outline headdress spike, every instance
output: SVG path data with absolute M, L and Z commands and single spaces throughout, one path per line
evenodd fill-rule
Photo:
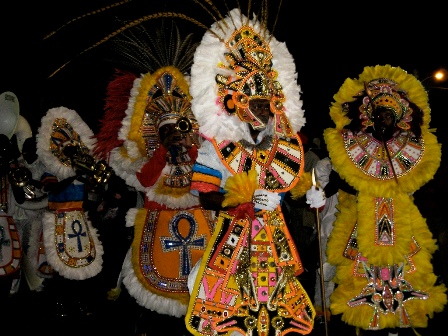
M 132 0 L 125 0 L 118 2 L 101 8 L 82 15 L 70 20 L 55 30 L 46 35 L 43 39 L 44 40 L 45 40 L 51 37 L 67 26 L 78 20 L 100 13 L 115 7 L 122 5 L 131 1 Z
M 154 19 L 167 18 L 178 18 L 186 20 L 191 22 L 206 30 L 208 30 L 219 39 L 221 40 L 222 38 L 214 32 L 204 25 L 198 21 L 188 16 L 181 13 L 171 12 L 160 12 L 148 15 L 132 21 L 121 27 L 108 35 L 99 41 L 90 46 L 79 53 L 70 60 L 66 62 L 51 74 L 48 78 L 52 77 L 76 58 L 95 48 L 121 33 L 130 28 L 141 24 L 146 21 Z

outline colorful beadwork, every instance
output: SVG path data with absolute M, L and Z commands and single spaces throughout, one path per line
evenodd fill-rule
M 84 267 L 94 262 L 96 255 L 95 245 L 90 233 L 89 227 L 88 227 L 83 209 L 70 209 L 69 211 L 65 210 L 56 210 L 56 218 L 54 234 L 56 249 L 59 258 L 64 264 L 74 268 Z
M 398 177 L 405 175 L 417 165 L 424 154 L 425 148 L 423 138 L 417 138 L 410 132 L 401 132 L 395 136 L 386 143 L 389 151 L 394 169 L 391 168 L 390 163 L 381 143 L 368 133 L 360 132 L 356 134 L 348 130 L 343 130 L 343 138 L 346 151 L 352 162 L 362 171 L 366 174 L 377 179 L 384 180 L 394 179 L 394 170 L 397 178 Z
M 291 188 L 292 184 L 301 173 L 303 169 L 302 161 L 303 149 L 299 141 L 294 137 L 289 138 L 267 137 L 269 141 L 258 146 L 248 144 L 243 141 L 239 142 L 223 141 L 219 143 L 214 142 L 217 149 L 223 162 L 234 174 L 253 169 L 259 173 L 259 185 L 268 190 L 287 190 Z

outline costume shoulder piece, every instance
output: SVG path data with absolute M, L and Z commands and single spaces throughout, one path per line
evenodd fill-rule
M 203 37 L 201 44 L 197 47 L 191 71 L 191 80 L 192 108 L 200 125 L 200 133 L 208 138 L 215 138 L 218 142 L 223 140 L 238 141 L 243 139 L 252 142 L 246 123 L 253 123 L 254 118 L 248 107 L 250 98 L 267 98 L 271 100 L 271 109 L 275 114 L 276 134 L 289 136 L 296 134 L 305 123 L 304 114 L 294 61 L 285 44 L 277 41 L 262 23 L 255 18 L 251 20 L 241 13 L 240 9 L 232 9 L 226 18 L 213 24 Z M 257 127 L 256 122 L 252 126 Z
M 46 167 L 48 172 L 54 174 L 57 178 L 61 180 L 75 175 L 75 171 L 72 167 L 70 159 L 65 155 L 63 151 L 66 146 L 78 146 L 81 151 L 87 154 L 91 155 L 95 142 L 93 132 L 76 111 L 61 106 L 55 108 L 49 109 L 41 121 L 41 125 L 38 130 L 36 137 L 37 147 L 36 153 Z

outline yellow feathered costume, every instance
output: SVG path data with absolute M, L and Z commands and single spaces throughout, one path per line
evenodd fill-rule
M 332 314 L 342 314 L 342 320 L 350 325 L 370 330 L 399 327 L 427 328 L 428 318 L 442 310 L 447 301 L 445 285 L 437 285 L 431 262 L 432 255 L 438 247 L 425 221 L 413 201 L 412 193 L 432 179 L 440 164 L 441 156 L 441 146 L 437 141 L 436 136 L 429 131 L 430 113 L 427 94 L 422 85 L 416 78 L 398 67 L 378 65 L 374 67 L 366 67 L 357 80 L 346 79 L 336 95 L 329 114 L 337 127 L 324 130 L 324 137 L 334 168 L 346 182 L 357 190 L 356 196 L 339 191 L 339 211 L 327 248 L 328 261 L 338 267 L 334 281 L 338 285 L 330 298 Z M 423 112 L 420 138 L 402 126 L 387 143 L 391 158 L 386 157 L 382 143 L 363 130 L 352 131 L 347 127 L 352 121 L 347 114 L 346 104 L 362 97 L 368 83 L 376 83 L 380 88 L 385 79 L 406 93 L 410 101 L 417 105 Z M 364 106 L 368 106 L 370 97 L 363 99 Z

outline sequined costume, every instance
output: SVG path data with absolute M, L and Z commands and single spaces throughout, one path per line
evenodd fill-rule
M 175 66 L 166 66 L 136 77 L 129 92 L 129 106 L 122 121 L 118 136 L 123 140 L 121 144 L 110 151 L 110 163 L 117 175 L 123 178 L 128 184 L 145 194 L 144 208 L 133 208 L 128 211 L 126 218 L 126 225 L 134 228 L 134 240 L 124 260 L 120 280 L 139 305 L 159 313 L 179 317 L 184 316 L 189 298 L 187 279 L 192 267 L 203 254 L 213 231 L 213 212 L 204 210 L 200 205 L 198 198 L 190 193 L 190 184 L 192 169 L 200 142 L 194 141 L 188 145 L 164 147 L 161 142 L 160 129 L 168 125 L 189 125 L 185 131 L 183 137 L 194 137 L 198 127 L 191 110 L 189 88 L 183 74 Z
M 351 325 L 370 330 L 400 327 L 422 328 L 427 326 L 428 320 L 436 312 L 441 312 L 447 301 L 445 285 L 438 285 L 431 263 L 431 256 L 437 248 L 436 241 L 429 230 L 425 220 L 413 202 L 412 194 L 433 177 L 440 164 L 441 148 L 435 136 L 429 131 L 430 112 L 427 93 L 416 78 L 398 67 L 378 66 L 366 67 L 357 80 L 347 79 L 339 90 L 330 109 L 330 114 L 337 127 L 324 130 L 324 136 L 334 168 L 346 182 L 357 190 L 357 195 L 350 195 L 342 191 L 339 192 L 339 206 L 340 210 L 328 241 L 327 254 L 329 262 L 337 266 L 335 280 L 337 286 L 330 298 L 332 314 L 342 314 L 342 320 Z M 375 109 L 382 107 L 393 112 L 396 128 L 388 141 L 382 141 L 372 136 Z M 420 109 L 422 113 L 421 123 L 417 123 Z M 355 112 L 350 115 L 350 105 Z M 356 122 L 361 127 L 352 127 Z
M 63 107 L 49 109 L 42 119 L 37 135 L 37 155 L 45 166 L 45 172 L 41 177 L 44 190 L 50 184 L 57 183 L 73 177 L 72 181 L 65 189 L 58 193 L 50 192 L 48 196 L 48 209 L 43 215 L 43 239 L 48 262 L 55 271 L 62 277 L 73 280 L 82 280 L 93 277 L 102 270 L 102 261 L 103 249 L 96 230 L 92 225 L 83 207 L 85 188 L 85 183 L 76 179 L 77 172 L 72 166 L 71 159 L 64 154 L 64 149 L 68 146 L 75 146 L 85 153 L 91 153 L 94 143 L 93 134 L 89 127 L 79 116 L 76 111 Z
M 284 335 L 291 332 L 306 334 L 312 331 L 315 312 L 310 299 L 297 278 L 303 269 L 297 250 L 286 226 L 281 209 L 281 201 L 286 191 L 298 186 L 304 172 L 302 143 L 297 134 L 304 120 L 293 60 L 284 45 L 276 41 L 257 20 L 250 20 L 237 9 L 232 9 L 226 18 L 213 24 L 211 30 L 204 35 L 201 45 L 197 48 L 192 69 L 191 89 L 193 96 L 192 107 L 200 125 L 200 131 L 206 139 L 201 146 L 193 171 L 191 190 L 195 194 L 219 192 L 237 200 L 219 211 L 213 236 L 198 268 L 185 321 L 190 332 L 194 335 L 242 334 L 247 335 Z M 257 208 L 252 198 L 255 188 L 279 195 L 280 203 L 271 210 Z M 271 117 L 266 125 L 249 107 L 249 100 L 260 98 L 270 102 Z M 249 127 L 259 131 L 256 141 L 251 137 Z
M 18 98 L 13 92 L 8 91 L 0 94 L 0 119 L 3 123 L 0 127 L 0 242 L 0 296 L 9 296 L 18 292 L 20 288 L 22 275 L 27 275 L 24 265 L 24 254 L 27 250 L 29 228 L 32 216 L 38 221 L 40 216 L 33 216 L 34 210 L 29 213 L 22 208 L 38 209 L 46 206 L 46 202 L 35 202 L 34 186 L 30 184 L 31 174 L 29 169 L 23 165 L 21 154 L 25 140 L 32 137 L 31 127 L 26 119 L 20 115 L 20 108 Z
M 213 229 L 213 223 L 211 213 L 202 209 L 196 197 L 191 197 L 188 191 L 190 181 L 192 163 L 197 154 L 197 147 L 193 146 L 189 151 L 185 150 L 180 156 L 184 160 L 179 164 L 173 164 L 170 156 L 164 148 L 159 148 L 148 162 L 137 175 L 139 180 L 146 189 L 145 206 L 140 209 L 131 209 L 127 216 L 127 226 L 134 226 L 134 239 L 130 252 L 123 265 L 123 282 L 131 295 L 135 297 L 140 305 L 157 312 L 178 317 L 185 315 L 186 305 L 189 299 L 187 284 L 187 278 L 192 267 L 202 255 L 209 240 Z M 154 162 L 165 164 L 154 170 Z M 163 193 L 156 193 L 163 188 Z M 180 170 L 188 170 L 182 174 Z
M 188 322 L 191 328 L 195 328 L 195 334 L 210 335 L 214 328 L 217 332 L 236 330 L 246 332 L 253 329 L 264 330 L 266 335 L 273 331 L 309 333 L 312 328 L 313 308 L 307 295 L 296 276 L 304 271 L 296 249 L 285 223 L 280 207 L 274 211 L 257 210 L 252 218 L 239 216 L 233 211 L 221 211 L 217 220 L 216 232 L 206 252 L 207 264 L 203 264 L 199 272 L 202 277 L 200 281 L 196 283 L 194 300 L 191 304 L 190 318 Z M 282 193 L 296 183 L 299 178 L 299 170 L 292 174 L 294 164 L 299 166 L 303 153 L 297 138 L 271 139 L 267 149 L 262 150 L 246 148 L 239 143 L 225 141 L 219 144 L 208 142 L 203 144 L 196 165 L 193 186 L 196 178 L 201 179 L 196 185 L 195 190 L 208 190 L 210 183 L 201 183 L 204 177 L 213 183 L 217 189 L 225 184 L 225 177 L 243 171 L 245 164 L 238 165 L 236 171 L 230 167 L 240 158 L 253 162 L 249 169 L 260 170 L 259 180 L 265 188 Z M 276 155 L 281 155 L 287 152 L 290 165 L 277 161 L 283 168 L 274 179 L 270 172 L 271 166 L 276 163 Z M 267 155 L 262 162 L 257 158 Z M 280 179 L 286 175 L 289 175 L 287 180 Z

